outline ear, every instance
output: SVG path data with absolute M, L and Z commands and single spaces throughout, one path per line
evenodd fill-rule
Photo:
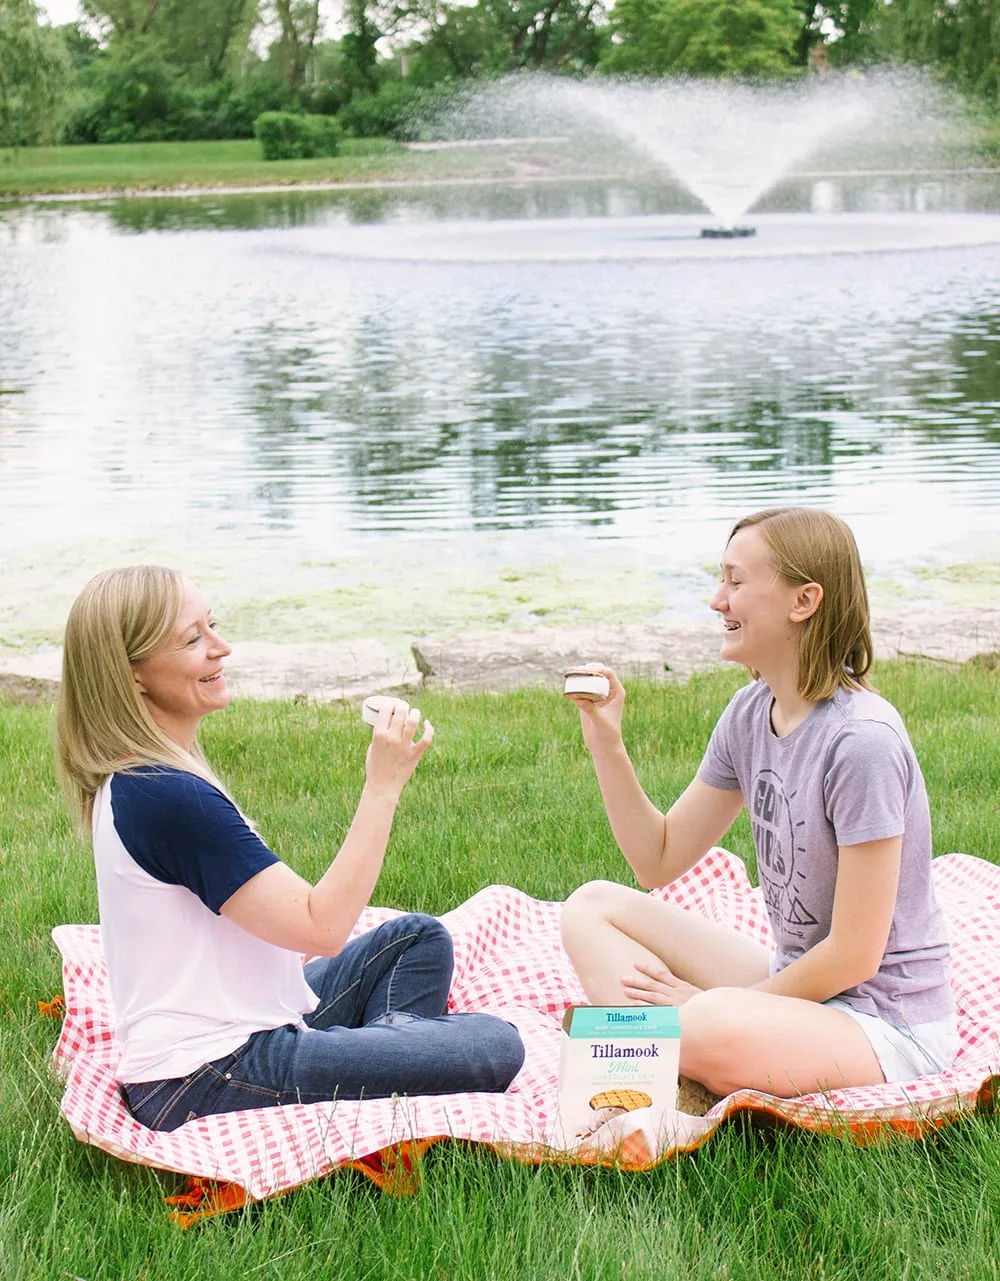
M 811 582 L 798 587 L 789 616 L 791 621 L 801 624 L 816 613 L 824 597 L 823 587 L 819 583 Z
M 132 671 L 133 679 L 138 688 L 138 690 L 141 695 L 145 695 L 147 692 L 145 688 L 144 683 L 135 665 L 132 665 Z

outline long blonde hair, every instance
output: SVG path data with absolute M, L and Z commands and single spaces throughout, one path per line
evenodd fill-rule
M 166 645 L 177 622 L 184 596 L 184 579 L 178 571 L 158 566 L 140 565 L 104 571 L 86 584 L 71 608 L 65 631 L 61 682 L 56 721 L 56 759 L 58 771 L 70 808 L 84 830 L 89 830 L 95 795 L 105 778 L 114 772 L 145 765 L 179 768 L 198 775 L 221 787 L 197 742 L 188 753 L 160 729 L 146 707 L 131 667 Z
M 742 528 L 756 527 L 771 551 L 778 572 L 789 584 L 819 583 L 824 593 L 817 611 L 800 625 L 798 692 L 804 698 L 814 702 L 832 697 L 838 688 L 854 689 L 871 688 L 866 678 L 874 658 L 867 591 L 860 557 L 852 531 L 842 520 L 828 512 L 809 508 L 796 507 L 762 510 L 739 521 L 730 532 L 730 540 Z

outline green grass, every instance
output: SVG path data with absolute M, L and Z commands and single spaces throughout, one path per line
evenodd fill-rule
M 402 145 L 385 140 L 345 140 L 342 155 L 305 160 L 264 162 L 255 139 L 197 142 L 105 144 L 0 151 L 0 194 L 18 194 L 162 189 L 180 187 L 215 187 L 367 179 L 395 172 L 395 167 L 408 157 Z
M 654 1279 L 887 1279 L 996 1278 L 1000 1253 L 1000 1139 L 994 1119 L 977 1116 L 922 1142 L 886 1141 L 864 1148 L 840 1140 L 733 1125 L 695 1154 L 645 1174 L 519 1166 L 463 1144 L 438 1146 L 425 1157 L 422 1190 L 412 1199 L 393 1200 L 349 1173 L 182 1232 L 170 1222 L 162 1198 L 180 1187 L 178 1177 L 122 1163 L 77 1143 L 58 1114 L 59 1087 L 47 1068 L 56 1028 L 37 1014 L 36 1002 L 60 990 L 59 963 L 48 933 L 55 923 L 97 919 L 90 854 L 71 834 L 50 764 L 51 711 L 1 704 L 0 712 L 0 1088 L 0 1276 L 6 1281 L 83 1277 L 86 1281 L 174 1281 L 332 1278 L 455 1281 Z M 441 913 L 491 881 L 513 884 L 536 896 L 559 898 L 595 875 L 625 880 L 627 869 L 613 846 L 574 713 L 556 693 L 521 692 L 499 697 L 425 695 L 419 702 L 439 732 L 403 799 L 375 902 Z M 318 876 L 346 828 L 360 787 L 366 738 L 354 708 L 245 703 L 206 723 L 204 740 L 212 758 L 273 846 L 307 876 Z M 924 767 L 933 806 L 936 853 L 961 849 L 1000 862 L 1000 676 L 979 668 L 897 664 L 879 668 L 878 687 L 901 709 Z M 631 686 L 626 733 L 645 787 L 663 805 L 690 779 L 715 719 L 740 676 L 721 670 L 679 686 Z M 742 819 L 726 844 L 752 861 L 749 830 Z
M 387 139 L 344 139 L 340 156 L 264 162 L 256 139 L 219 141 L 105 144 L 0 150 L 0 197 L 86 192 L 117 192 L 326 183 L 462 180 L 518 176 L 516 150 L 476 149 L 418 153 Z M 567 147 L 533 144 L 528 148 L 533 165 L 542 164 L 551 175 L 580 171 L 579 161 Z
M 989 162 L 995 163 L 1000 160 L 1000 122 L 996 122 L 985 132 L 982 144 L 982 151 L 984 159 Z

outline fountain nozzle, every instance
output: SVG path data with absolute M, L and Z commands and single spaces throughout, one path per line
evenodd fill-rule
M 756 228 L 748 226 L 733 226 L 731 227 L 710 227 L 702 228 L 700 234 L 702 238 L 742 238 L 756 235 Z

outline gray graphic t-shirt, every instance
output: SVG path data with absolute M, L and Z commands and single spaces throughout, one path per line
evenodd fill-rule
M 949 948 L 945 924 L 935 898 L 931 876 L 931 827 L 924 780 L 901 718 L 891 704 L 872 691 L 840 691 L 821 703 L 791 733 L 779 738 L 770 726 L 771 690 L 759 678 L 735 694 L 716 726 L 697 776 L 712 787 L 741 791 L 752 821 L 759 876 L 776 945 L 775 970 L 782 969 L 829 934 L 840 847 L 903 835 L 899 889 L 885 955 L 877 976 L 839 995 L 856 1010 L 877 1015 L 895 1026 L 909 1026 L 942 1017 L 953 1008 L 947 968 Z

